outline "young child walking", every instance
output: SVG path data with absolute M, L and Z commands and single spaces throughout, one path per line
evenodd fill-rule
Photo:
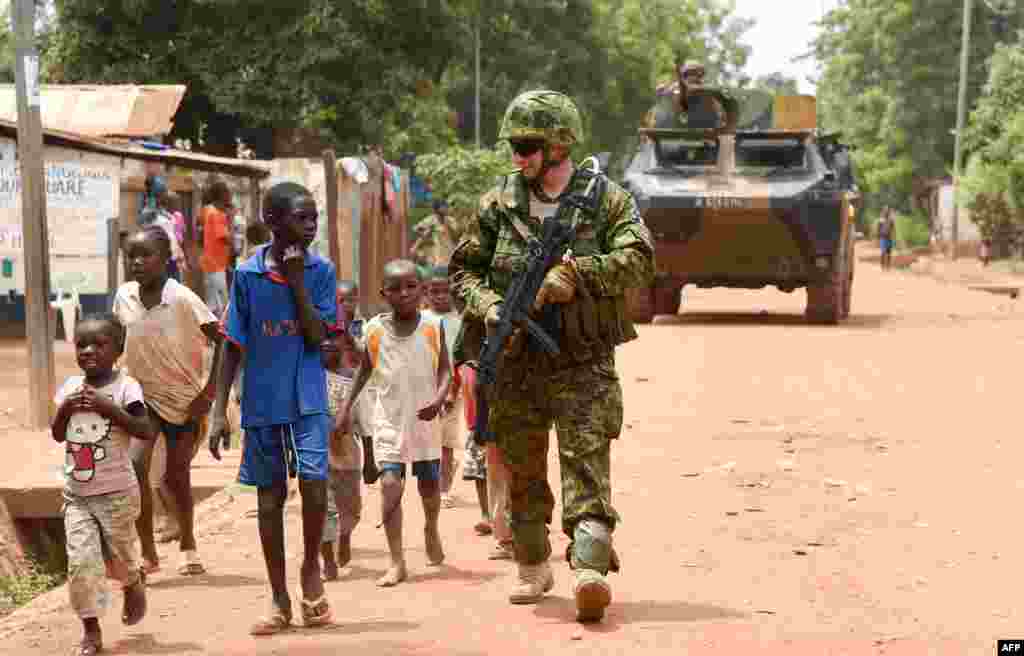
M 129 454 L 129 438 L 152 440 L 155 434 L 147 412 L 141 387 L 137 381 L 113 367 L 124 349 L 124 328 L 113 315 L 86 318 L 77 325 L 75 333 L 76 359 L 83 374 L 68 377 L 53 399 L 58 409 L 52 427 L 52 438 L 66 445 L 64 507 L 70 603 L 82 622 L 84 635 L 76 651 L 77 656 L 93 656 L 103 649 L 98 598 L 104 588 L 107 571 L 119 578 L 124 591 L 123 624 L 135 625 L 146 615 L 145 575 L 139 567 L 134 523 L 140 512 L 139 484 Z
M 402 538 L 402 498 L 408 465 L 416 478 L 426 517 L 425 542 L 429 565 L 441 565 L 444 555 L 438 525 L 441 503 L 440 494 L 441 444 L 436 419 L 449 393 L 450 382 L 448 356 L 443 325 L 419 311 L 423 293 L 416 266 L 408 260 L 395 260 L 386 265 L 381 293 L 393 311 L 377 316 L 367 324 L 360 366 L 354 385 L 339 418 L 338 428 L 343 432 L 351 431 L 354 404 L 366 385 L 370 385 L 367 414 L 371 416 L 372 454 L 380 469 L 382 516 L 391 557 L 391 567 L 376 583 L 383 588 L 396 585 L 408 577 Z
M 329 445 L 329 472 L 327 496 L 327 511 L 321 552 L 324 563 L 324 578 L 330 582 L 350 575 L 351 547 L 351 535 L 361 518 L 362 503 L 360 485 L 362 458 L 357 436 L 360 431 L 358 403 L 354 408 L 353 432 L 345 433 L 336 430 L 332 433 Z M 326 373 L 329 413 L 336 418 L 352 387 L 354 376 L 350 355 L 356 350 L 351 338 L 340 325 L 321 346 Z
M 455 500 L 451 491 L 458 465 L 455 455 L 456 450 L 462 446 L 464 433 L 463 426 L 463 404 L 456 385 L 453 385 L 449 399 L 444 408 L 440 417 L 440 424 L 442 455 L 441 460 L 441 502 L 443 508 L 451 508 L 455 506 Z M 451 362 L 455 340 L 461 328 L 461 314 L 453 309 L 448 280 L 447 267 L 439 266 L 430 270 L 426 284 L 426 294 L 430 311 L 443 324 L 449 360 Z
M 197 441 L 202 438 L 201 429 L 212 404 L 220 350 L 216 349 L 208 372 L 209 350 L 221 342 L 219 322 L 203 301 L 187 287 L 170 277 L 167 266 L 171 253 L 167 235 L 158 228 L 148 227 L 131 235 L 126 242 L 126 251 L 133 280 L 120 286 L 114 300 L 113 311 L 127 328 L 124 363 L 127 371 L 141 384 L 153 421 L 165 440 L 165 471 L 163 479 L 173 501 L 167 511 L 176 515 L 182 559 L 177 572 L 183 575 L 201 574 L 205 571 L 198 554 L 194 530 L 194 507 L 190 471 Z M 153 491 L 150 484 L 150 471 L 154 450 L 154 440 L 132 440 L 131 455 L 140 482 L 142 505 L 137 525 L 146 572 L 151 573 L 159 570 L 153 523 Z
M 332 427 L 328 411 L 326 378 L 320 348 L 327 335 L 327 327 L 336 324 L 335 266 L 308 250 L 316 234 L 318 214 L 312 194 L 299 184 L 284 182 L 270 187 L 263 200 L 263 218 L 275 237 L 269 245 L 259 248 L 252 257 L 238 267 L 230 295 L 226 324 L 227 337 L 208 446 L 217 461 L 227 424 L 226 413 L 229 391 L 244 350 L 245 360 L 242 400 L 242 425 L 246 432 L 238 481 L 257 488 L 259 534 L 272 594 L 270 612 L 249 629 L 252 635 L 271 635 L 287 629 L 292 622 L 292 607 L 287 588 L 283 512 L 287 497 L 289 478 L 297 478 L 302 501 L 303 557 L 300 573 L 302 617 L 306 626 L 318 626 L 331 622 L 331 610 L 325 594 L 320 557 L 325 518 L 328 469 L 328 440 Z
M 484 520 L 475 527 L 479 535 L 493 534 L 494 543 L 487 557 L 492 560 L 514 560 L 514 542 L 507 514 L 508 500 L 508 472 L 500 451 L 494 441 L 482 446 L 475 441 L 473 429 L 476 423 L 476 371 L 466 363 L 457 368 L 465 409 L 465 419 L 470 431 L 466 441 L 464 476 L 465 480 L 473 480 L 476 486 L 479 501 Z M 481 524 L 486 524 L 488 530 L 481 530 Z

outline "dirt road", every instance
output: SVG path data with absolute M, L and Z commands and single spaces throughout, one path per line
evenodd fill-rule
M 406 523 L 412 579 L 398 588 L 380 591 L 372 584 L 386 564 L 377 490 L 366 491 L 366 514 L 357 532 L 354 580 L 327 585 L 338 622 L 334 628 L 255 640 L 245 630 L 268 603 L 254 520 L 244 515 L 255 505 L 252 494 L 226 495 L 206 510 L 200 546 L 212 573 L 189 580 L 167 572 L 152 579 L 150 617 L 129 631 L 110 612 L 104 625 L 111 654 L 583 654 L 992 654 L 997 637 L 1021 637 L 1024 624 L 1016 581 L 1024 569 L 1014 508 L 1024 500 L 1019 418 L 1020 347 L 1024 341 L 1024 303 L 861 264 L 855 286 L 854 315 L 844 327 L 807 327 L 800 317 L 804 294 L 687 290 L 683 316 L 660 319 L 618 354 L 626 401 L 626 430 L 614 450 L 614 499 L 625 520 L 615 536 L 625 571 L 612 577 L 616 597 L 605 624 L 575 635 L 561 527 L 555 523 L 557 588 L 546 602 L 536 607 L 511 607 L 505 600 L 513 565 L 486 560 L 487 543 L 471 533 L 476 516 L 469 484 L 459 486 L 461 505 L 441 516 L 449 561 L 439 569 L 425 566 L 417 498 L 408 498 Z M 63 654 L 78 639 L 78 627 L 58 591 L 0 624 L 0 654 Z M 298 508 L 289 512 L 289 542 L 294 555 L 298 548 Z M 297 560 L 289 571 L 297 588 Z

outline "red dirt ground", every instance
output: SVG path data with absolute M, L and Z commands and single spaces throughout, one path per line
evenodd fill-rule
M 458 483 L 460 505 L 441 514 L 448 560 L 442 568 L 427 568 L 422 547 L 422 513 L 414 493 L 407 500 L 406 532 L 412 580 L 394 589 L 380 590 L 372 583 L 387 563 L 377 491 L 365 488 L 366 511 L 356 534 L 353 580 L 327 584 L 338 624 L 260 640 L 247 636 L 247 628 L 268 602 L 250 493 L 226 491 L 203 506 L 199 547 L 211 573 L 187 580 L 167 570 L 151 580 L 149 617 L 135 628 L 124 628 L 112 610 L 103 621 L 110 654 L 528 654 L 992 654 L 997 638 L 1021 637 L 1023 617 L 1016 582 L 1024 566 L 1022 552 L 1014 547 L 1023 532 L 1006 512 L 1024 501 L 1023 446 L 1019 438 L 1020 347 L 1024 341 L 1023 303 L 861 263 L 855 285 L 854 315 L 840 327 L 813 327 L 802 324 L 803 293 L 686 290 L 682 316 L 660 318 L 618 354 L 626 402 L 626 428 L 613 453 L 614 500 L 624 519 L 615 536 L 624 571 L 611 577 L 616 597 L 603 625 L 581 629 L 572 621 L 570 577 L 562 556 L 565 540 L 555 522 L 556 588 L 542 605 L 513 607 L 505 601 L 514 565 L 485 559 L 489 543 L 471 533 L 477 514 L 470 484 Z M 0 654 L 65 654 L 79 638 L 79 624 L 65 606 L 66 591 L 58 589 L 0 623 Z M 299 508 L 293 507 L 288 520 L 291 586 L 298 588 Z M 201 453 L 196 466 L 209 466 L 210 456 Z

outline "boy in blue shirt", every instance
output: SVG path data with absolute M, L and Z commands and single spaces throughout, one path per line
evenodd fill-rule
M 228 392 L 244 352 L 246 374 L 243 381 L 242 422 L 246 435 L 238 482 L 257 487 L 259 534 L 272 591 L 271 613 L 250 628 L 253 635 L 270 635 L 287 629 L 292 619 L 291 601 L 287 591 L 283 511 L 287 497 L 289 476 L 298 478 L 302 502 L 304 557 L 301 569 L 302 613 L 305 626 L 319 626 L 332 620 L 321 577 L 319 555 L 326 510 L 326 482 L 328 475 L 328 438 L 333 427 L 328 412 L 325 374 L 319 347 L 328 334 L 327 326 L 336 324 L 335 269 L 331 263 L 307 251 L 316 235 L 318 213 L 311 193 L 296 183 L 279 183 L 266 192 L 263 218 L 275 237 L 237 268 L 229 299 L 225 330 L 227 339 L 209 435 L 209 447 L 214 458 L 220 460 L 219 446 L 225 429 Z

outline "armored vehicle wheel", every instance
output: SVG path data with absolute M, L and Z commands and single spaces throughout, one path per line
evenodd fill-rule
M 841 300 L 843 283 L 837 275 L 834 274 L 829 278 L 833 278 L 832 282 L 824 284 L 807 285 L 807 301 L 805 316 L 808 322 L 820 324 L 837 324 L 841 317 Z
M 807 290 L 807 303 L 805 313 L 806 318 L 810 323 L 835 324 L 843 318 L 844 291 L 846 287 L 847 278 L 845 262 L 838 269 L 831 272 L 825 282 L 808 285 Z
M 655 315 L 654 295 L 652 289 L 648 287 L 636 288 L 628 290 L 626 299 L 628 311 L 632 322 L 636 324 L 648 324 L 652 322 Z
M 847 251 L 847 276 L 843 295 L 842 316 L 841 318 L 845 319 L 849 317 L 851 312 L 852 296 L 852 289 L 854 277 L 855 257 L 855 245 L 851 237 Z

